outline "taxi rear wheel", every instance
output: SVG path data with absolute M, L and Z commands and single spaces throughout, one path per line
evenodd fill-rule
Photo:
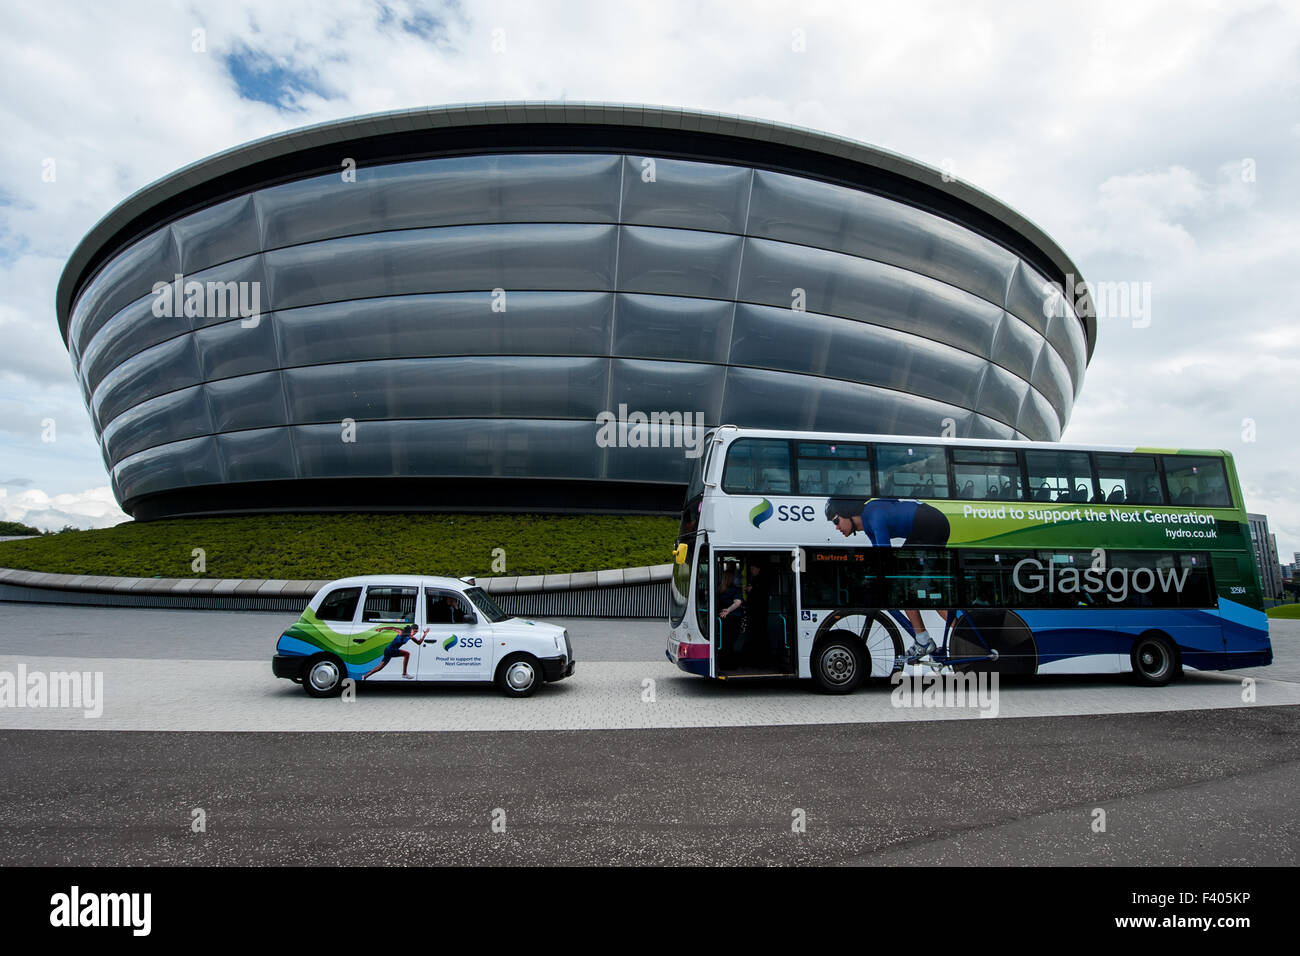
M 338 658 L 331 655 L 322 654 L 311 658 L 304 667 L 302 674 L 302 686 L 308 695 L 315 698 L 324 698 L 335 697 L 342 693 L 346 672 Z
M 531 696 L 539 684 L 543 683 L 543 674 L 540 662 L 529 654 L 518 653 L 509 656 L 502 661 L 498 667 L 496 677 L 496 685 L 506 696 L 519 698 Z

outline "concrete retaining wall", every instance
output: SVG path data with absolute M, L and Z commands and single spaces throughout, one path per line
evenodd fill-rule
M 0 568 L 0 601 L 73 605 L 300 612 L 321 587 L 329 581 L 188 578 L 129 578 L 57 574 Z M 478 578 L 478 582 L 508 613 L 537 616 L 653 618 L 668 617 L 670 565 L 653 566 L 556 575 Z

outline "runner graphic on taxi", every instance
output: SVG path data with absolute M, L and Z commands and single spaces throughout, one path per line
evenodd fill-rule
M 415 624 L 408 624 L 401 628 L 389 627 L 379 628 L 378 631 L 400 630 L 400 632 L 384 650 L 381 662 L 363 676 L 363 680 L 367 679 L 384 668 L 390 660 L 397 656 L 403 659 L 402 676 L 407 679 L 414 679 L 414 675 L 408 673 L 410 657 L 410 652 L 402 646 L 408 642 L 412 642 L 418 645 L 422 645 L 428 633 L 428 628 L 418 637 L 414 636 L 417 629 Z

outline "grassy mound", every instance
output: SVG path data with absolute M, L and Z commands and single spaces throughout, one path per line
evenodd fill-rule
M 1300 603 L 1294 603 L 1274 607 L 1267 610 L 1266 612 L 1269 618 L 1290 619 L 1300 619 Z
M 514 575 L 561 573 L 669 563 L 678 520 L 669 517 L 603 516 L 345 514 L 341 515 L 276 515 L 126 523 L 103 530 L 67 531 L 27 541 L 0 542 L 0 567 L 59 573 L 147 577 L 334 579 L 351 575 L 379 573 Z M 203 549 L 204 571 L 193 569 L 194 549 Z

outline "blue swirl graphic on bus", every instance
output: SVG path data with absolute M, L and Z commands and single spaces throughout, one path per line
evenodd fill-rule
M 768 499 L 763 498 L 761 502 L 750 511 L 749 517 L 753 525 L 757 528 L 765 521 L 769 519 L 773 513 L 773 507 Z

